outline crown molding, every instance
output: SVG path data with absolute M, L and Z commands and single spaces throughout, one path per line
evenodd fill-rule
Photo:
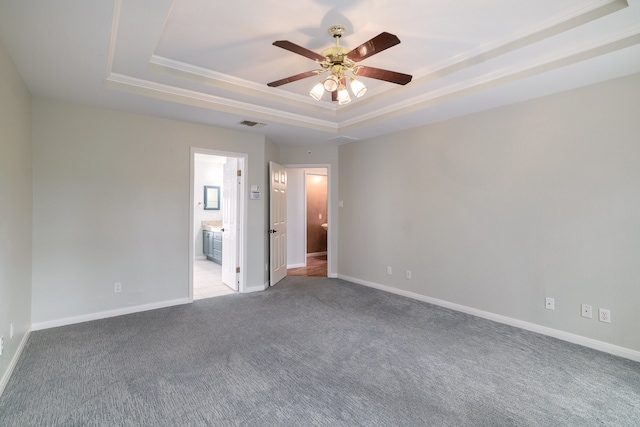
M 398 95 L 406 96 L 419 91 L 421 87 L 455 73 L 464 70 L 574 29 L 629 6 L 627 0 L 599 0 L 558 13 L 538 25 L 526 28 L 507 38 L 483 45 L 414 73 L 414 80 L 410 85 L 378 89 L 348 105 L 338 106 L 328 102 L 317 102 L 305 96 L 194 65 L 158 55 L 152 54 L 147 63 L 148 69 L 199 84 L 224 90 L 245 96 L 243 101 L 160 83 L 123 74 L 112 72 L 118 37 L 122 0 L 114 0 L 114 6 L 108 58 L 107 85 L 125 91 L 168 101 L 239 115 L 249 115 L 253 118 L 335 133 L 348 131 L 420 109 L 432 107 L 439 104 L 570 65 L 640 43 L 638 36 L 640 29 L 636 26 L 590 46 L 585 46 L 553 56 L 535 58 L 535 63 L 488 73 L 451 84 L 401 101 L 389 103 L 390 97 Z M 339 118 L 349 113 L 355 113 L 367 106 L 374 107 L 375 103 L 382 107 L 343 121 Z M 282 108 L 258 106 L 259 101 L 281 104 Z M 328 119 L 315 119 L 312 115 L 321 115 Z
M 564 67 L 626 48 L 640 44 L 640 26 L 633 26 L 598 42 L 551 57 L 547 57 L 533 65 L 526 67 L 517 67 L 488 74 L 447 86 L 412 98 L 393 105 L 384 107 L 366 114 L 339 123 L 340 132 L 350 131 L 364 125 L 415 111 L 495 87 L 510 83 Z
M 509 38 L 485 44 L 462 54 L 445 60 L 413 73 L 414 79 L 410 85 L 394 88 L 394 90 L 372 94 L 355 105 L 344 106 L 344 111 L 351 111 L 358 107 L 380 101 L 393 95 L 407 92 L 416 86 L 426 84 L 487 61 L 507 54 L 562 33 L 566 32 L 629 6 L 626 0 L 600 0 L 593 4 L 572 9 L 564 13 L 556 15 L 543 23 L 516 33 Z
M 115 55 L 115 51 L 117 44 L 117 37 L 119 25 L 119 20 L 121 13 L 121 0 L 114 0 L 114 5 L 112 22 L 110 34 L 107 63 L 107 70 L 106 74 L 107 76 L 111 74 L 113 68 L 113 62 Z
M 319 103 L 309 97 L 275 88 L 270 88 L 265 84 L 258 83 L 190 64 L 153 54 L 149 61 L 149 68 L 198 83 L 252 96 L 258 98 L 283 103 L 298 108 L 335 113 L 337 106 L 325 102 Z
M 128 92 L 193 106 L 234 114 L 243 115 L 249 114 L 253 117 L 262 119 L 334 133 L 337 133 L 338 125 L 334 122 L 324 120 L 239 101 L 163 84 L 112 72 L 106 79 L 107 86 Z

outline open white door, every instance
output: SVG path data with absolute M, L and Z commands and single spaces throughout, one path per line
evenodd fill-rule
M 270 282 L 270 286 L 274 285 L 287 276 L 287 195 L 286 189 L 287 181 L 287 169 L 274 162 L 270 162 L 269 166 L 270 174 Z
M 222 282 L 234 290 L 238 292 L 238 273 L 237 269 L 238 265 L 238 223 L 237 219 L 238 215 L 239 187 L 241 178 L 238 173 L 238 158 L 227 157 L 223 169 L 222 206 L 223 239 L 222 246 Z

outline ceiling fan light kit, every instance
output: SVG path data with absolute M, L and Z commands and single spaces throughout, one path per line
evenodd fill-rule
M 329 77 L 313 86 L 308 94 L 315 100 L 321 100 L 325 91 L 332 93 L 332 101 L 336 101 L 341 105 L 349 103 L 351 98 L 347 89 L 347 77 L 345 73 L 349 72 L 356 76 L 368 77 L 402 85 L 406 85 L 413 79 L 411 75 L 356 64 L 360 61 L 400 43 L 398 37 L 392 34 L 384 32 L 355 48 L 350 50 L 339 45 L 339 40 L 346 30 L 340 25 L 332 25 L 328 31 L 335 40 L 335 46 L 324 50 L 321 55 L 286 40 L 279 40 L 272 44 L 276 46 L 306 57 L 315 61 L 322 69 L 305 72 L 269 83 L 268 86 L 274 87 L 324 73 L 330 73 Z M 368 88 L 364 83 L 354 77 L 349 77 L 349 85 L 354 95 L 358 98 L 364 95 Z
M 318 101 L 321 100 L 322 96 L 323 95 L 325 90 L 323 82 L 319 82 L 311 89 L 310 94 L 311 97 Z
M 352 92 L 356 95 L 357 99 L 358 98 L 364 95 L 367 90 L 367 87 L 361 81 L 357 80 L 354 78 L 350 78 L 350 84 Z
M 338 91 L 337 98 L 339 105 L 343 105 L 348 103 L 351 102 L 351 99 L 346 87 L 347 86 L 342 86 Z
M 340 79 L 337 75 L 333 74 L 332 73 L 323 83 L 324 89 L 329 92 L 332 92 L 338 89 L 339 85 Z

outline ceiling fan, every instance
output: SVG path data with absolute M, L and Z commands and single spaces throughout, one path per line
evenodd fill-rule
M 269 87 L 276 87 L 306 78 L 329 72 L 329 76 L 324 80 L 316 84 L 310 91 L 310 96 L 317 100 L 321 99 L 325 91 L 332 92 L 332 101 L 337 101 L 342 105 L 351 101 L 347 88 L 347 80 L 355 97 L 361 97 L 367 90 L 365 85 L 354 77 L 348 77 L 345 72 L 350 72 L 355 76 L 372 78 L 398 84 L 405 85 L 411 81 L 412 75 L 371 67 L 359 65 L 360 61 L 400 43 L 398 37 L 385 31 L 352 50 L 339 46 L 339 40 L 343 35 L 346 29 L 341 25 L 334 25 L 329 28 L 329 32 L 335 40 L 335 46 L 327 49 L 319 54 L 286 40 L 275 41 L 273 45 L 290 51 L 316 61 L 321 69 L 309 71 L 268 83 Z

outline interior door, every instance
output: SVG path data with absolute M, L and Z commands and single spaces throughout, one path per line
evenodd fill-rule
M 274 162 L 270 162 L 269 166 L 270 174 L 270 282 L 270 286 L 274 285 L 287 276 L 287 179 L 287 169 Z
M 227 160 L 223 167 L 222 208 L 223 235 L 222 248 L 222 282 L 234 290 L 238 291 L 238 274 L 237 270 L 238 262 L 238 223 L 237 219 L 238 215 L 238 209 L 240 177 L 238 175 L 238 158 L 227 157 Z

